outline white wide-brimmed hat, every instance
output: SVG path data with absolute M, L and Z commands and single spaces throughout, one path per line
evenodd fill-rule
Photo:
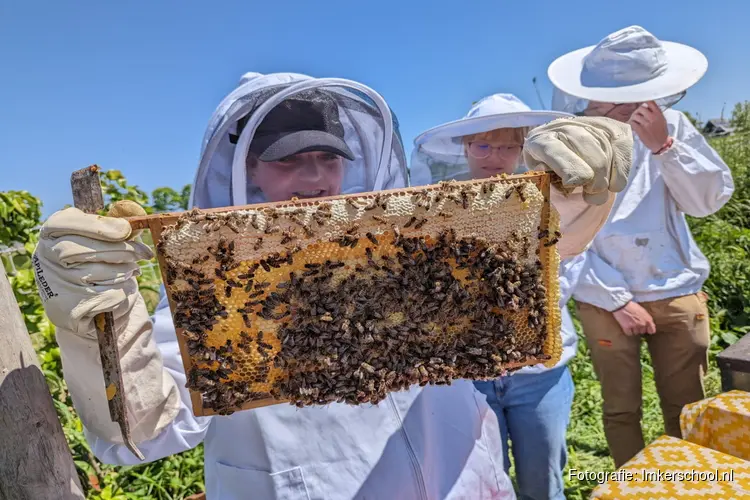
M 562 91 L 573 96 L 594 101 L 617 103 L 642 102 L 659 99 L 680 94 L 698 82 L 706 72 L 708 65 L 706 57 L 696 49 L 680 43 L 661 41 L 640 26 L 630 26 L 609 35 L 596 45 L 576 50 L 558 58 L 548 67 L 548 76 L 553 85 Z
M 456 139 L 469 135 L 487 132 L 497 129 L 506 128 L 535 127 L 561 117 L 571 117 L 568 113 L 553 111 L 543 111 L 533 110 L 513 94 L 498 93 L 483 98 L 474 104 L 464 118 L 446 123 L 432 128 L 417 136 L 414 142 L 415 146 L 425 146 L 433 152 L 440 154 L 453 153 L 457 143 Z
M 469 174 L 468 161 L 464 152 L 463 137 L 505 128 L 537 127 L 558 118 L 574 116 L 568 113 L 555 111 L 537 111 L 530 108 L 518 98 L 511 94 L 498 93 L 484 98 L 474 104 L 464 118 L 446 123 L 428 130 L 416 137 L 412 154 L 410 172 L 412 185 L 428 184 L 450 179 L 463 179 Z

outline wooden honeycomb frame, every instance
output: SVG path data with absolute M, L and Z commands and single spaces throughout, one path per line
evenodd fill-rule
M 240 241 L 236 249 L 243 252 L 241 267 L 232 271 L 234 276 L 248 271 L 247 263 L 259 264 L 261 258 L 274 252 L 283 253 L 282 241 L 284 229 L 297 228 L 297 236 L 286 247 L 298 245 L 303 249 L 295 254 L 308 263 L 314 262 L 313 247 L 338 244 L 330 243 L 331 239 L 348 238 L 353 223 L 359 226 L 351 237 L 366 243 L 366 233 L 371 232 L 382 246 L 393 242 L 392 224 L 399 226 L 402 238 L 423 236 L 432 242 L 452 227 L 459 240 L 475 236 L 489 244 L 500 245 L 507 243 L 510 233 L 523 229 L 520 238 L 527 237 L 527 261 L 540 260 L 540 280 L 546 290 L 544 322 L 539 355 L 492 363 L 494 372 L 485 378 L 493 378 L 506 370 L 510 371 L 542 362 L 547 366 L 555 365 L 561 354 L 558 271 L 559 259 L 556 248 L 559 224 L 557 214 L 549 202 L 551 174 L 544 172 L 531 172 L 524 174 L 461 182 L 451 181 L 435 185 L 307 200 L 260 204 L 199 211 L 200 224 L 191 220 L 191 212 L 160 214 L 129 219 L 133 229 L 149 228 L 157 247 L 157 255 L 176 327 L 183 364 L 188 377 L 200 363 L 189 347 L 190 336 L 177 320 L 178 307 L 175 298 L 187 283 L 171 275 L 175 259 L 207 272 L 215 261 L 199 262 L 201 251 L 222 241 Z M 236 352 L 238 339 L 236 325 L 244 321 L 236 306 L 229 306 L 225 317 L 216 317 L 218 331 L 210 333 L 205 343 L 220 348 L 224 339 L 231 338 Z M 190 388 L 194 414 L 198 416 L 225 413 L 204 405 L 203 392 Z M 234 411 L 271 405 L 291 400 L 268 397 L 243 402 L 227 410 Z M 337 214 L 332 222 L 312 223 L 321 206 L 329 206 Z M 278 219 L 267 219 L 280 230 L 267 235 L 264 215 L 276 211 Z M 515 325 L 529 310 L 523 309 L 514 313 L 503 310 Z M 257 241 L 259 236 L 265 241 L 255 254 L 247 238 Z M 278 354 L 281 340 L 272 337 L 269 352 Z M 365 261 L 365 243 L 359 246 L 359 262 Z M 295 217 L 307 220 L 309 229 L 302 230 Z M 264 298 L 282 279 L 267 279 L 271 283 Z M 230 333 L 220 333 L 223 326 L 235 325 Z M 225 285 L 226 281 L 210 275 L 215 284 Z M 506 217 L 506 224 L 492 223 L 497 217 Z M 383 202 L 395 208 L 385 211 L 380 206 Z M 227 217 L 234 218 L 230 224 L 220 222 Z M 275 325 L 285 320 L 269 320 Z M 255 329 L 249 335 L 255 339 Z M 297 264 L 298 271 L 306 271 Z

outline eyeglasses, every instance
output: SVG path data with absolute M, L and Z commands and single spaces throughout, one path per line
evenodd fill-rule
M 523 145 L 515 145 L 493 146 L 484 142 L 470 142 L 468 146 L 468 152 L 471 157 L 478 159 L 486 159 L 491 155 L 493 151 L 497 151 L 502 155 L 507 155 L 521 148 Z

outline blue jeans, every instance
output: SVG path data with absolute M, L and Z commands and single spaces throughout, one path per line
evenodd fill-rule
M 511 440 L 519 499 L 548 500 L 564 499 L 563 470 L 567 462 L 566 434 L 574 392 L 574 385 L 567 365 L 537 374 L 517 374 L 499 378 L 493 381 L 477 381 L 474 386 L 486 396 L 489 404 L 498 418 L 504 450 L 504 462 L 507 473 L 509 469 L 508 444 Z

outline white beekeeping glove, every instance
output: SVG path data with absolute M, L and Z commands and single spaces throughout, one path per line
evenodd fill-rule
M 533 129 L 526 139 L 523 152 L 525 163 L 530 170 L 552 169 L 559 177 L 562 184 L 551 190 L 551 201 L 560 215 L 562 237 L 558 244 L 558 251 L 563 259 L 572 257 L 586 250 L 608 218 L 615 199 L 615 195 L 626 187 L 632 162 L 633 136 L 629 125 L 608 118 L 594 117 L 559 118 L 558 119 Z
M 588 203 L 599 205 L 606 204 L 610 192 L 621 192 L 626 186 L 632 162 L 633 139 L 630 126 L 612 119 L 599 117 L 575 117 L 558 119 L 533 129 L 526 139 L 523 150 L 524 160 L 529 169 L 534 170 L 546 167 L 554 171 L 561 179 L 563 191 L 569 193 L 578 187 L 582 188 L 584 200 Z
M 177 414 L 181 402 L 176 382 L 164 371 L 161 356 L 152 337 L 152 326 L 144 300 L 139 292 L 136 277 L 140 272 L 138 261 L 152 258 L 152 251 L 141 243 L 129 240 L 132 232 L 129 223 L 121 219 L 87 214 L 75 208 L 68 208 L 52 215 L 41 228 L 40 239 L 33 256 L 37 284 L 46 314 L 56 327 L 56 337 L 60 347 L 64 374 L 75 408 L 85 426 L 98 437 L 116 443 L 122 443 L 119 425 L 111 420 L 106 396 L 94 319 L 98 313 L 113 312 L 129 421 L 133 439 L 136 443 L 154 438 Z

